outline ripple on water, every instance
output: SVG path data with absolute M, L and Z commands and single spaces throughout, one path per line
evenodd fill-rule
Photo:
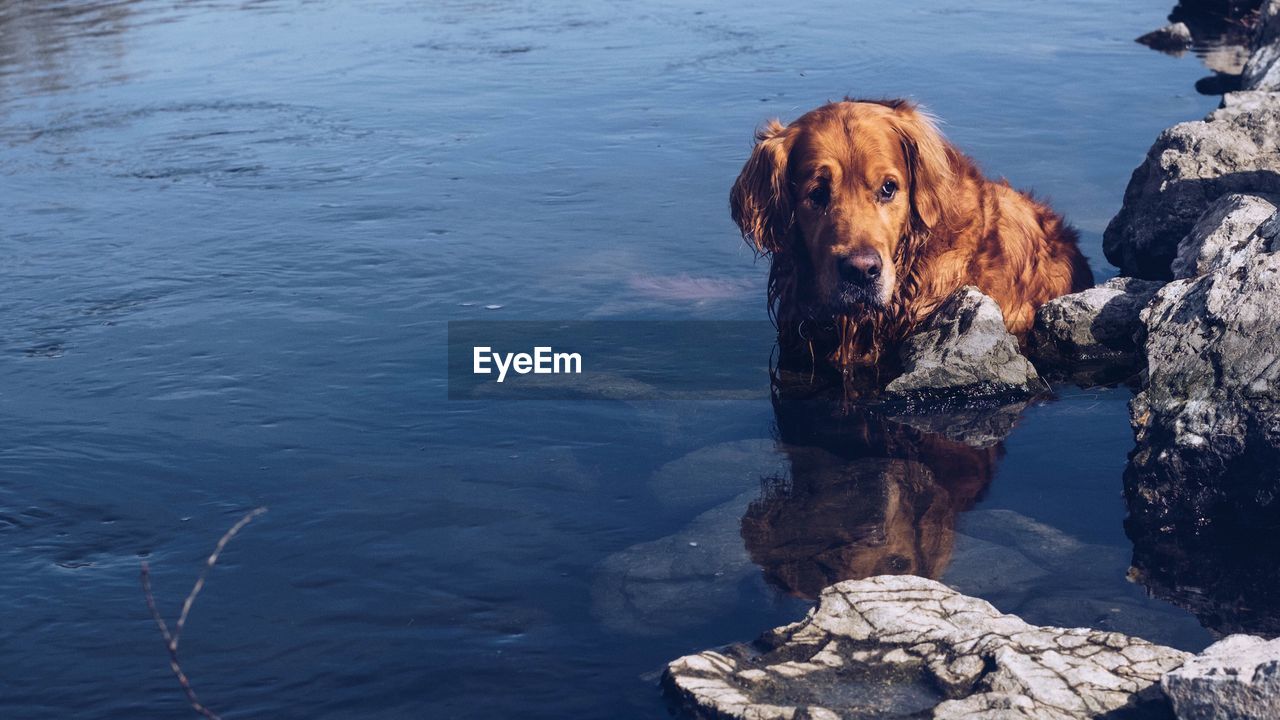
M 92 110 L 65 114 L 47 123 L 18 124 L 2 132 L 0 140 L 16 151 L 0 161 L 0 173 L 89 173 L 100 178 L 258 190 L 294 190 L 355 182 L 368 172 L 368 163 L 376 163 L 388 150 L 372 142 L 374 133 L 338 118 L 335 113 L 318 107 L 273 102 L 207 101 L 145 105 L 126 109 Z M 364 143 L 368 152 L 351 154 Z

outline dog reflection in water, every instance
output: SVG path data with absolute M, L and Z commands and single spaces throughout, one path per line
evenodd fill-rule
M 912 574 L 932 578 L 941 576 L 951 560 L 957 514 L 972 507 L 987 488 L 1004 447 L 989 437 L 981 448 L 905 425 L 867 411 L 825 418 L 808 404 L 790 406 L 775 399 L 775 410 L 783 447 L 790 461 L 790 477 L 765 478 L 762 496 L 751 504 L 741 523 L 741 533 L 753 561 L 762 567 L 767 581 L 791 594 L 812 599 L 830 583 L 882 574 Z

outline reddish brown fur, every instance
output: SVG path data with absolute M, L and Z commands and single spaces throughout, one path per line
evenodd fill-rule
M 771 260 L 769 299 L 784 353 L 799 350 L 838 369 L 872 366 L 895 357 L 897 344 L 949 294 L 963 285 L 975 285 L 1000 304 L 1008 329 L 1023 340 L 1031 327 L 1036 309 L 1051 298 L 1092 286 L 1092 273 L 1077 246 L 1077 233 L 1046 205 L 1006 184 L 985 179 L 972 161 L 944 139 L 927 116 L 905 101 L 843 101 L 819 107 L 785 127 L 773 120 L 757 134 L 757 143 L 731 192 L 731 211 L 745 238 Z M 873 253 L 884 261 L 882 274 L 872 287 L 874 299 L 855 303 L 840 293 L 839 262 L 856 254 Z

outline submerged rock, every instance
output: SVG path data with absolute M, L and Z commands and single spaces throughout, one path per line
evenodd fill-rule
M 739 532 L 740 517 L 757 492 L 753 490 L 699 515 L 677 533 L 649 542 L 637 544 L 609 556 L 600 565 L 591 591 L 593 613 L 609 631 L 635 635 L 644 635 L 697 626 L 708 618 L 733 608 L 743 582 L 759 574 L 744 548 Z
M 1139 346 L 1135 338 L 1141 327 L 1139 314 L 1164 283 L 1133 278 L 1115 278 L 1093 288 L 1054 299 L 1038 308 L 1030 343 L 1032 358 L 1049 371 L 1087 382 L 1105 382 L 1118 380 L 1137 371 L 1141 365 Z
M 649 480 L 648 487 L 664 507 L 683 510 L 703 510 L 734 498 L 745 492 L 759 490 L 762 478 L 785 474 L 787 470 L 787 456 L 777 442 L 771 439 L 755 439 L 723 443 L 697 449 L 660 467 Z
M 1171 266 L 1173 276 L 1178 279 L 1198 277 L 1261 252 L 1273 250 L 1274 233 L 1271 237 L 1254 232 L 1275 214 L 1280 204 L 1280 197 L 1232 193 L 1215 200 L 1177 246 L 1177 254 Z
M 1280 409 L 1280 327 L 1275 318 L 1280 295 L 1280 254 L 1261 254 L 1194 280 L 1175 281 L 1160 291 L 1145 312 L 1148 385 L 1131 404 L 1131 418 L 1137 442 L 1125 480 L 1133 520 L 1149 526 L 1175 526 L 1202 531 L 1216 524 L 1239 526 L 1244 519 L 1264 527 L 1280 527 L 1280 426 L 1275 422 Z
M 1272 720 L 1280 716 L 1280 640 L 1269 640 L 1249 635 L 1233 635 L 1218 642 L 1163 677 L 1161 684 L 1172 703 L 1179 720 L 1213 720 L 1219 718 L 1230 718 L 1238 720 Z
M 1085 542 L 1058 529 L 1011 510 L 978 508 L 959 517 L 951 564 L 940 580 L 961 593 L 978 596 L 1031 623 L 1114 631 L 1177 647 L 1204 645 L 1208 634 L 1195 619 L 1183 611 L 1147 597 L 1124 577 L 1131 561 L 1128 548 Z
M 985 601 L 960 594 L 940 583 L 913 576 L 882 576 L 843 583 L 824 589 L 818 606 L 802 621 L 767 632 L 754 646 L 739 645 L 680 658 L 668 665 L 663 684 L 695 715 L 722 718 L 803 718 L 900 717 L 966 718 L 981 717 L 1040 718 L 1051 720 L 1100 717 L 1118 711 L 1168 710 L 1157 684 L 1162 674 L 1182 664 L 1188 654 L 1117 633 L 1032 626 L 1015 616 L 1002 614 Z M 925 688 L 934 688 L 942 695 L 930 701 Z
M 1042 391 L 1046 386 L 1034 367 L 1020 352 L 1017 339 L 1007 331 L 999 305 L 972 286 L 966 286 L 954 292 L 938 308 L 903 344 L 900 354 L 904 372 L 886 386 L 886 394 L 908 398 L 946 396 L 968 398 L 1026 397 Z
M 1176 22 L 1157 29 L 1141 36 L 1136 39 L 1137 42 L 1159 51 L 1179 54 L 1190 47 L 1193 39 L 1190 28 L 1184 22 Z
M 1276 92 L 1280 90 L 1280 0 L 1269 0 L 1262 8 L 1257 35 L 1254 42 L 1255 49 L 1242 71 L 1242 84 L 1245 89 Z
M 1134 171 L 1125 193 L 1123 207 L 1103 233 L 1106 258 L 1122 270 L 1122 274 L 1141 278 L 1167 280 L 1173 277 L 1171 266 L 1180 243 L 1213 201 L 1227 193 L 1280 194 L 1280 94 L 1261 92 L 1243 92 L 1226 94 L 1223 107 L 1199 121 L 1178 124 L 1161 133 L 1142 164 Z

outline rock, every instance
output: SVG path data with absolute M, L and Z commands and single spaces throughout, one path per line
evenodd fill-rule
M 1213 201 L 1227 193 L 1280 194 L 1280 93 L 1242 92 L 1225 95 L 1224 106 L 1200 121 L 1177 124 L 1161 133 L 1142 164 L 1134 171 L 1125 193 L 1123 206 L 1104 232 L 1104 251 L 1107 259 L 1121 269 L 1122 274 L 1146 279 L 1171 280 L 1171 265 L 1180 242 Z
M 1242 71 L 1242 84 L 1245 89 L 1276 92 L 1280 90 L 1280 0 L 1270 0 L 1265 3 L 1260 16 L 1258 34 L 1254 41 L 1255 49 Z
M 659 468 L 649 481 L 649 487 L 662 505 L 672 509 L 701 511 L 736 497 L 746 491 L 760 491 L 762 479 L 786 475 L 788 471 L 787 456 L 774 440 L 756 439 L 717 444 L 695 450 Z
M 1151 527 L 1179 526 L 1199 533 L 1219 524 L 1244 532 L 1246 521 L 1262 529 L 1280 526 L 1280 427 L 1275 420 L 1280 409 L 1280 327 L 1275 318 L 1280 295 L 1280 253 L 1259 254 L 1194 280 L 1174 281 L 1159 292 L 1143 314 L 1147 335 L 1148 385 L 1131 403 L 1131 419 L 1137 441 L 1126 475 L 1126 489 L 1132 521 Z
M 1171 266 L 1174 278 L 1181 279 L 1198 277 L 1230 264 L 1242 258 L 1274 249 L 1264 235 L 1255 234 L 1255 230 L 1274 215 L 1280 205 L 1280 198 L 1273 196 L 1230 194 L 1215 200 L 1177 246 L 1177 254 Z
M 666 399 L 668 394 L 662 389 L 639 380 L 612 373 L 598 372 L 590 372 L 581 374 L 520 375 L 513 373 L 507 376 L 502 384 L 494 382 L 479 382 L 468 388 L 461 388 L 456 392 L 460 398 L 539 399 L 568 399 L 630 401 Z
M 1188 660 L 1183 666 L 1164 675 L 1161 681 L 1162 688 L 1171 701 L 1179 720 L 1213 720 L 1217 718 L 1231 718 L 1241 720 L 1269 720 L 1280 717 L 1280 640 L 1270 640 L 1248 635 L 1232 635 L 1212 645 L 1202 653 Z
M 1130 548 L 1084 542 L 1058 529 L 1011 510 L 999 509 L 969 511 L 959 518 L 950 568 L 939 579 L 958 591 L 984 599 L 1033 623 L 1086 627 L 1129 634 L 1176 647 L 1203 647 L 1207 634 L 1189 614 L 1147 596 L 1124 577 L 1130 562 Z
M 739 645 L 680 658 L 669 664 L 662 680 L 668 691 L 696 715 L 720 718 L 821 718 L 929 716 L 940 720 L 978 717 L 1058 720 L 1099 717 L 1114 712 L 1168 710 L 1157 684 L 1162 675 L 1182 664 L 1188 654 L 1117 633 L 1032 626 L 1013 615 L 1004 615 L 984 601 L 961 594 L 940 583 L 912 576 L 880 576 L 833 585 L 823 592 L 818 606 L 802 621 L 767 632 L 754 646 Z
M 600 566 L 592 588 L 593 614 L 611 631 L 635 635 L 643 635 L 695 626 L 735 607 L 742 582 L 760 573 L 748 556 L 739 533 L 740 517 L 758 491 L 753 490 L 697 516 L 684 530 L 663 538 L 631 546 L 606 558 Z
M 1158 51 L 1181 54 L 1192 45 L 1192 34 L 1190 29 L 1184 22 L 1177 22 L 1165 26 L 1141 36 L 1135 41 Z
M 1020 352 L 1017 339 L 1007 331 L 999 306 L 975 287 L 966 286 L 953 293 L 938 308 L 903 344 L 900 354 L 904 372 L 886 386 L 886 393 L 892 396 L 914 398 L 944 396 L 971 398 L 1023 397 L 1035 394 L 1046 387 L 1033 366 Z
M 1141 326 L 1139 314 L 1163 283 L 1133 278 L 1115 278 L 1093 288 L 1054 299 L 1038 309 L 1030 341 L 1031 353 L 1036 363 L 1052 372 L 1094 382 L 1106 382 L 1110 379 L 1120 379 L 1137 371 L 1141 365 L 1139 348 L 1135 338 Z
M 1244 295 L 1267 267 L 1274 273 L 1276 254 L 1236 255 L 1207 278 L 1171 282 L 1152 306 L 1150 321 L 1160 329 L 1149 341 L 1156 360 L 1151 387 L 1133 402 L 1133 421 L 1141 439 L 1124 478 L 1129 513 L 1124 526 L 1134 546 L 1130 578 L 1144 585 L 1150 594 L 1192 612 L 1203 626 L 1221 634 L 1244 632 L 1280 635 L 1280 569 L 1272 550 L 1277 510 L 1273 497 L 1276 471 L 1267 458 L 1275 449 L 1275 431 L 1266 418 L 1275 402 L 1268 379 L 1267 359 L 1277 348 L 1275 323 L 1267 315 L 1276 298 Z M 1255 231 L 1251 247 L 1272 246 L 1280 230 L 1280 217 L 1273 217 Z M 1198 332 L 1204 327 L 1214 328 L 1208 335 L 1172 342 L 1175 335 Z M 1239 314 L 1262 314 L 1241 322 Z

